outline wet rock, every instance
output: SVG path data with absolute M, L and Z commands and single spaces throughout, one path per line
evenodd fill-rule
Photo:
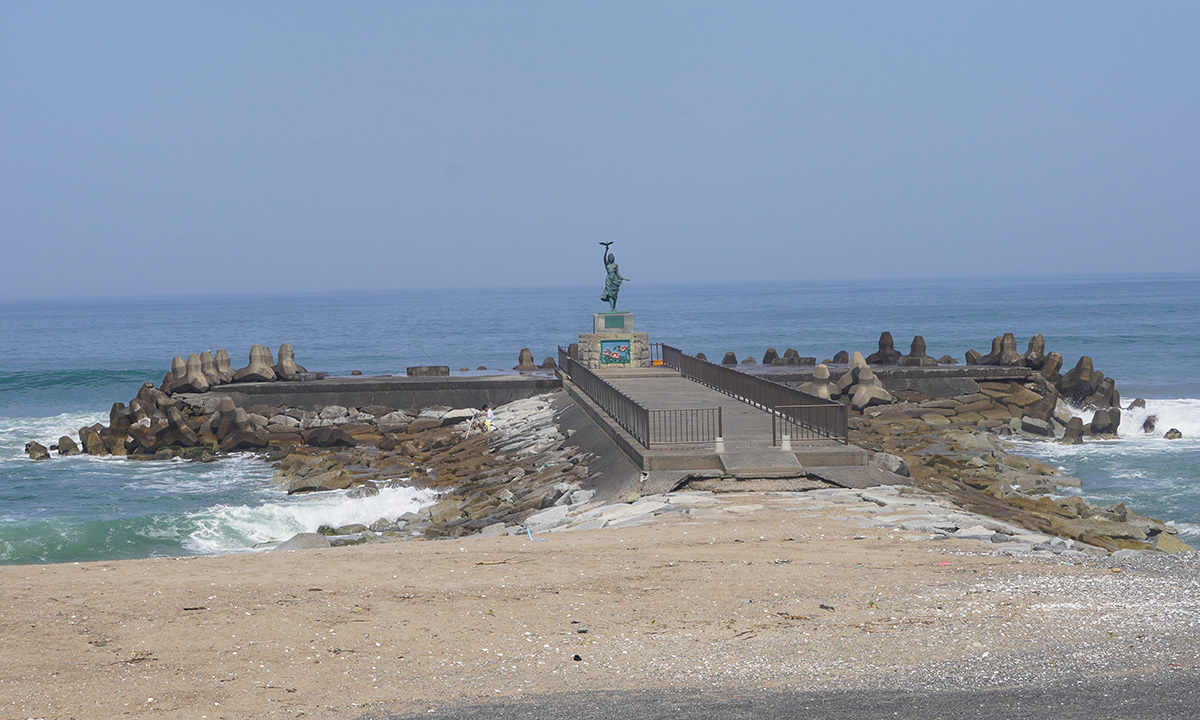
M 1177 428 L 1172 428 L 1166 432 L 1164 436 L 1165 439 L 1170 440 L 1183 439 L 1183 434 Z
M 1066 426 L 1064 434 L 1060 440 L 1060 443 L 1067 445 L 1083 444 L 1084 425 L 1081 417 L 1072 417 Z
M 129 409 L 122 403 L 118 402 L 113 404 L 109 414 L 109 427 L 113 433 L 119 436 L 124 436 L 133 421 L 132 415 Z
M 1127 409 L 1130 410 L 1138 409 L 1142 409 L 1146 408 L 1146 400 L 1140 397 L 1136 397 L 1130 404 Z
M 69 436 L 64 435 L 59 438 L 56 448 L 60 456 L 70 456 L 80 454 L 79 447 L 73 439 Z
M 233 376 L 233 382 L 265 382 L 274 381 L 277 377 L 273 367 L 273 362 L 271 351 L 264 345 L 253 345 L 249 354 L 249 364 L 235 372 Z
M 25 451 L 31 461 L 39 461 L 48 459 L 51 457 L 48 449 L 37 441 L 31 441 L 25 444 Z
M 101 456 L 111 454 L 95 427 L 88 426 L 80 429 L 79 433 L 80 443 L 83 449 L 87 454 L 95 456 Z
M 304 433 L 304 440 L 307 445 L 326 448 L 335 447 L 354 447 L 358 444 L 351 435 L 341 428 L 335 427 L 319 427 Z
M 1155 431 L 1158 419 L 1156 415 L 1149 415 L 1144 421 L 1142 425 L 1142 431 L 1148 434 Z
M 534 362 L 532 353 L 529 348 L 522 348 L 519 353 L 518 365 L 514 367 L 514 370 L 523 371 L 534 370 L 538 368 Z
M 733 351 L 729 351 L 725 353 L 725 354 L 721 362 L 722 365 L 734 365 L 738 364 L 738 361 L 736 355 Z
M 1121 412 L 1119 408 L 1101 408 L 1096 411 L 1091 422 L 1090 427 L 1091 434 L 1095 436 L 1115 436 L 1118 430 L 1121 418 Z
M 897 363 L 901 355 L 894 347 L 894 342 L 890 332 L 884 331 L 880 336 L 878 343 L 878 351 L 872 354 L 866 358 L 866 363 L 870 365 L 891 365 Z

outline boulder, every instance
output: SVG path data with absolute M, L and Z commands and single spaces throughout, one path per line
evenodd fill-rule
M 225 452 L 259 449 L 268 447 L 270 443 L 270 436 L 264 428 L 253 427 L 247 430 L 236 429 L 225 436 L 220 442 L 220 449 Z
M 751 365 L 758 364 L 753 356 L 748 356 L 740 362 L 745 365 Z
M 235 372 L 233 376 L 233 382 L 267 382 L 276 380 L 276 374 L 274 370 L 271 352 L 265 345 L 253 345 L 249 354 L 249 365 Z
M 59 438 L 57 446 L 57 450 L 60 456 L 69 456 L 81 454 L 79 447 L 71 437 L 64 435 Z
M 109 427 L 113 433 L 122 436 L 126 434 L 129 427 L 133 423 L 133 418 L 131 412 L 123 403 L 117 402 L 111 407 L 109 417 Z
M 907 477 L 910 476 L 910 471 L 905 461 L 898 456 L 883 452 L 878 452 L 871 458 L 870 465 L 898 475 Z
M 848 364 L 850 357 L 847 351 L 843 350 L 840 350 L 833 356 L 832 361 L 833 364 Z
M 298 366 L 295 360 L 294 350 L 289 343 L 284 343 L 280 345 L 278 353 L 278 359 L 273 369 L 278 378 L 286 380 L 295 380 L 298 373 L 308 372 L 302 367 Z
M 899 352 L 894 349 L 894 342 L 890 332 L 884 331 L 880 336 L 878 343 L 878 351 L 865 358 L 868 365 L 889 365 L 896 364 L 901 356 Z
M 206 350 L 199 354 L 201 372 L 211 387 L 219 385 L 223 383 L 222 377 L 217 368 L 216 361 L 211 352 Z
M 229 355 L 225 349 L 218 349 L 215 354 L 214 358 L 218 375 L 222 384 L 226 384 L 232 382 L 233 378 L 233 371 Z
M 343 429 L 336 427 L 319 427 L 310 430 L 304 434 L 305 443 L 310 446 L 317 447 L 354 447 L 358 444 L 355 439 Z
M 965 363 L 968 365 L 979 365 L 982 357 L 975 349 L 969 349 L 965 355 Z
M 775 348 L 767 348 L 762 357 L 762 364 L 767 365 L 773 364 L 775 360 L 779 358 L 778 354 Z
M 323 407 L 318 414 L 318 418 L 326 420 L 331 420 L 336 421 L 347 417 L 350 413 L 347 407 L 336 405 L 331 405 Z
M 1032 336 L 1025 353 L 1020 356 L 1020 362 L 1028 367 L 1035 370 L 1040 370 L 1045 360 L 1045 342 L 1044 337 L 1040 334 L 1036 334 Z
M 914 337 L 910 346 L 910 353 L 898 359 L 898 364 L 902 366 L 937 366 L 937 361 L 927 355 L 926 348 L 926 344 L 923 336 L 918 335 Z
M 380 433 L 392 433 L 401 432 L 408 428 L 413 421 L 412 417 L 400 411 L 393 411 L 376 419 L 376 424 Z
M 1142 425 L 1142 431 L 1147 434 L 1152 433 L 1155 431 L 1158 419 L 1156 415 L 1149 415 L 1144 421 Z
M 1067 445 L 1083 444 L 1083 438 L 1084 428 L 1082 418 L 1078 417 L 1072 417 L 1066 426 L 1064 434 L 1060 440 L 1061 443 Z
M 519 353 L 518 365 L 514 367 L 514 370 L 523 371 L 534 370 L 538 368 L 534 362 L 532 353 L 529 348 L 522 348 Z
M 327 536 L 317 533 L 299 533 L 277 546 L 273 551 L 290 551 L 314 549 L 326 548 L 330 548 L 331 544 Z
M 195 352 L 188 356 L 182 377 L 176 375 L 172 384 L 170 393 L 203 393 L 208 391 L 210 386 L 208 381 L 202 371 L 200 358 Z M 175 375 L 174 368 L 171 374 Z
M 1114 380 L 1111 378 L 1101 376 L 1097 382 L 1095 382 L 1093 392 L 1083 401 L 1087 406 L 1094 407 L 1119 407 L 1119 396 L 1117 393 Z
M 31 461 L 39 461 L 48 459 L 51 457 L 48 449 L 37 441 L 31 441 L 25 444 L 25 451 Z
M 721 364 L 726 366 L 739 364 L 736 355 L 733 351 L 729 351 L 725 353 L 725 354 L 721 362 Z
M 1121 412 L 1119 408 L 1099 408 L 1095 413 L 1090 425 L 1090 431 L 1093 436 L 1113 436 L 1117 434 L 1121 418 Z
M 101 456 L 110 454 L 110 451 L 105 444 L 98 431 L 95 427 L 88 426 L 80 429 L 79 433 L 80 443 L 85 453 L 95 456 Z
M 801 384 L 798 389 L 824 399 L 831 399 L 832 393 L 837 390 L 830 381 L 830 374 L 826 365 L 821 364 L 816 366 L 811 381 Z
M 1082 356 L 1074 368 L 1061 377 L 1061 381 L 1057 384 L 1057 388 L 1064 397 L 1077 402 L 1081 402 L 1090 396 L 1095 390 L 1094 371 L 1092 359 L 1088 356 Z
M 1170 440 L 1183 439 L 1183 434 L 1179 430 L 1175 428 L 1171 428 L 1164 434 L 1164 439 Z
M 1146 400 L 1140 397 L 1137 397 L 1130 403 L 1127 409 L 1130 410 L 1138 409 L 1142 409 L 1146 408 Z
M 1058 404 L 1058 400 L 1053 394 L 1038 398 L 1035 402 L 1024 406 L 1023 412 L 1024 416 L 1038 419 L 1045 422 L 1050 423 L 1055 414 Z
M 1044 420 L 1027 416 L 1021 417 L 1021 429 L 1023 432 L 1046 437 L 1054 437 L 1054 426 L 1049 422 Z

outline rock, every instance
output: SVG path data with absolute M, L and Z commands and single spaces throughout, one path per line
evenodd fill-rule
M 1059 372 L 1061 368 L 1063 360 L 1062 356 L 1054 352 L 1050 352 L 1046 354 L 1042 367 L 1039 372 L 1045 380 L 1053 385 L 1057 386 L 1061 379 Z
M 355 439 L 343 429 L 335 427 L 317 427 L 303 434 L 306 445 L 317 447 L 354 447 L 358 444 Z
M 48 449 L 37 441 L 31 441 L 25 444 L 25 451 L 31 461 L 39 461 L 48 459 L 51 457 Z
M 117 402 L 111 407 L 109 415 L 109 427 L 113 433 L 120 436 L 124 436 L 133 421 L 132 415 L 130 411 L 123 403 Z
M 1130 404 L 1127 409 L 1130 410 L 1138 409 L 1142 409 L 1146 408 L 1146 401 L 1140 397 L 1136 397 Z
M 80 443 L 83 449 L 87 454 L 95 456 L 101 456 L 111 454 L 95 427 L 82 427 L 79 432 Z
M 873 466 L 895 474 L 907 477 L 910 476 L 910 471 L 905 461 L 898 456 L 883 452 L 877 452 L 872 458 L 870 464 Z
M 1121 412 L 1119 408 L 1101 408 L 1096 411 L 1090 425 L 1090 431 L 1093 436 L 1116 436 L 1119 427 L 1121 416 Z
M 286 380 L 292 380 L 296 379 L 297 374 L 307 372 L 303 367 L 297 365 L 292 347 L 288 342 L 280 345 L 278 353 L 278 361 L 273 367 L 274 372 L 278 378 Z
M 698 353 L 697 353 L 695 357 L 699 360 L 706 362 L 707 362 L 707 358 L 705 354 L 702 352 Z
M 1062 377 L 1061 381 L 1057 384 L 1057 388 L 1064 397 L 1077 402 L 1083 401 L 1095 391 L 1094 378 L 1094 370 L 1092 360 L 1089 356 L 1082 356 L 1074 368 Z
M 534 362 L 532 353 L 529 348 L 522 348 L 519 353 L 518 364 L 514 369 L 520 371 L 535 370 L 537 367 Z
M 959 364 L 957 360 L 951 356 L 947 355 L 944 355 L 937 359 L 937 364 L 942 365 L 954 365 Z
M 758 364 L 753 356 L 749 356 L 742 360 L 740 364 L 747 365 L 751 365 Z
M 335 421 L 349 416 L 349 410 L 345 407 L 337 405 L 330 405 L 322 408 L 318 414 L 319 419 L 331 420 Z
M 356 369 L 351 371 L 351 376 L 360 376 L 363 374 L 361 370 Z
M 914 337 L 910 346 L 910 353 L 898 359 L 898 364 L 902 366 L 933 366 L 937 365 L 937 361 L 927 355 L 925 341 L 923 336 L 918 335 Z
M 329 539 L 324 535 L 317 533 L 300 533 L 295 535 L 275 548 L 274 551 L 289 551 L 328 548 L 331 547 Z
M 1040 334 L 1035 334 L 1031 339 L 1025 353 L 1020 356 L 1020 362 L 1028 367 L 1035 370 L 1039 370 L 1043 365 L 1045 360 L 1045 342 L 1044 337 Z
M 233 372 L 229 355 L 225 349 L 218 349 L 215 354 L 214 358 L 217 372 L 220 378 L 222 384 L 230 383 L 233 379 Z
M 233 376 L 233 382 L 267 382 L 276 380 L 276 374 L 273 367 L 271 352 L 265 345 L 253 345 L 249 354 L 249 365 L 235 372 Z
M 300 425 L 300 421 L 293 417 L 281 414 L 277 414 L 268 419 L 268 426 L 272 426 L 288 428 L 298 428 Z
M 725 353 L 725 354 L 721 362 L 721 364 L 726 366 L 739 364 L 737 358 L 733 351 L 729 351 Z
M 195 352 L 188 356 L 184 369 L 183 377 L 176 376 L 171 386 L 170 393 L 203 393 L 208 391 L 210 386 L 202 371 L 200 358 Z M 172 375 L 176 374 L 173 368 Z
M 251 425 L 249 429 L 237 428 L 227 434 L 220 442 L 220 449 L 225 452 L 231 452 L 264 448 L 268 447 L 270 442 L 269 434 L 262 428 Z
M 1156 415 L 1150 415 L 1143 421 L 1142 428 L 1143 432 L 1148 434 L 1155 431 L 1158 418 Z
M 1067 425 L 1063 436 L 1058 442 L 1067 445 L 1083 444 L 1083 432 L 1084 428 L 1082 418 L 1078 417 L 1072 417 Z
M 1164 436 L 1164 439 L 1170 440 L 1183 439 L 1183 434 L 1177 428 L 1172 428 L 1168 430 Z
M 769 365 L 773 363 L 779 357 L 775 348 L 767 348 L 762 357 L 762 364 Z
M 540 366 L 541 369 L 556 369 L 557 365 L 555 360 L 552 356 L 547 356 L 543 361 Z
M 982 357 L 975 349 L 971 349 L 966 352 L 965 359 L 965 363 L 968 365 L 979 365 Z
M 821 364 L 816 367 L 811 381 L 800 385 L 798 389 L 802 391 L 824 399 L 830 399 L 835 388 L 830 381 L 830 374 L 826 365 Z
M 1031 434 L 1052 438 L 1055 434 L 1053 425 L 1047 421 L 1036 418 L 1026 416 L 1021 418 L 1021 430 Z
M 1021 407 L 1029 406 L 1043 400 L 1042 396 L 1014 382 L 1008 387 L 1009 393 L 1003 400 L 1004 403 Z
M 406 368 L 406 375 L 416 377 L 428 377 L 449 376 L 450 372 L 449 366 L 442 365 L 440 366 L 412 366 Z M 536 366 L 525 368 L 518 367 L 516 369 L 536 369 Z M 529 360 L 532 365 L 532 355 Z
M 1003 339 L 1002 335 L 993 338 L 991 350 L 988 354 L 979 358 L 976 364 L 981 365 L 997 365 L 1001 355 Z
M 63 457 L 81 454 L 79 447 L 73 439 L 69 436 L 64 435 L 59 438 L 57 445 L 58 454 Z
M 1017 351 L 1017 345 L 1015 337 L 1012 333 L 1005 333 L 1001 338 L 1000 351 L 995 364 L 1003 366 L 1012 366 L 1021 364 L 1022 360 L 1020 355 Z
M 1035 402 L 1024 406 L 1023 412 L 1024 416 L 1038 419 L 1047 423 L 1051 423 L 1058 406 L 1058 399 L 1052 395 L 1038 398 Z
M 848 364 L 850 356 L 846 350 L 839 351 L 833 356 L 832 361 L 833 364 Z
M 1160 532 L 1154 538 L 1151 544 L 1154 549 L 1166 553 L 1192 552 L 1193 548 L 1180 540 L 1174 535 L 1168 532 Z
M 890 332 L 884 331 L 880 336 L 878 343 L 879 348 L 877 352 L 872 354 L 866 358 L 866 363 L 870 365 L 889 365 L 896 364 L 901 356 L 899 352 L 894 349 L 894 342 Z
M 208 382 L 210 387 L 220 385 L 223 381 L 221 375 L 218 371 L 216 361 L 211 351 L 206 350 L 199 354 L 200 364 L 200 369 L 202 374 Z

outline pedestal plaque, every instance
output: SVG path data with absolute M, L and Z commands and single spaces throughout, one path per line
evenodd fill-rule
M 648 332 L 634 332 L 634 317 L 632 313 L 624 312 L 604 312 L 593 314 L 593 333 L 579 334 L 578 353 L 578 361 L 589 369 L 650 367 Z

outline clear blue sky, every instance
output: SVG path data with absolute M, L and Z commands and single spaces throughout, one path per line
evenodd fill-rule
M 1200 272 L 1200 2 L 925 3 L 201 2 L 12 2 L 0 5 L 0 297 L 600 284 L 600 240 L 611 240 L 623 274 L 643 283 L 862 278 Z

